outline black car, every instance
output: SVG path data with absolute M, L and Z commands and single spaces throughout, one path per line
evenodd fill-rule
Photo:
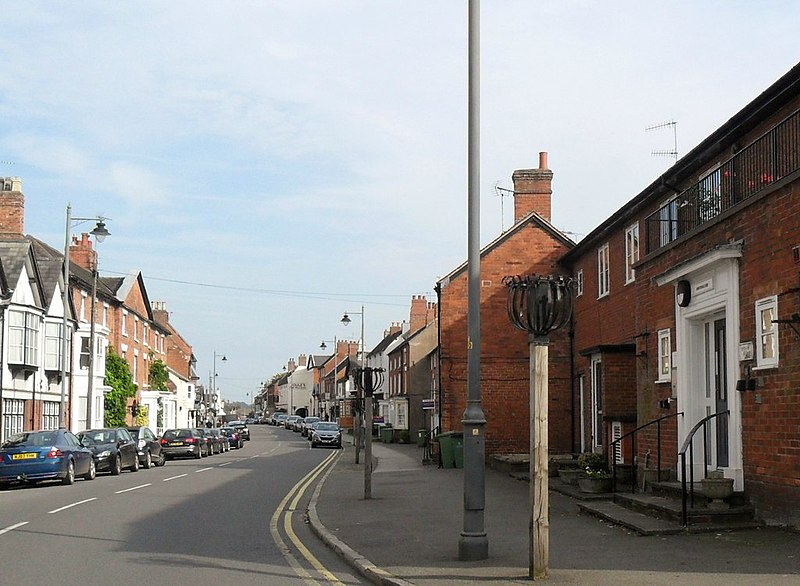
M 205 438 L 201 432 L 194 428 L 167 429 L 162 436 L 160 443 L 164 452 L 166 459 L 171 459 L 175 457 L 189 456 L 199 459 L 205 455 L 208 456 L 208 445 Z
M 235 449 L 243 448 L 244 442 L 239 433 L 234 428 L 228 427 L 223 427 L 219 429 L 223 435 L 227 437 L 229 442 L 230 448 Z
M 97 473 L 107 471 L 112 475 L 118 475 L 124 468 L 136 473 L 139 469 L 139 459 L 137 446 L 128 430 L 124 428 L 104 428 L 82 431 L 77 435 L 82 444 L 90 449 L 93 453 Z
M 208 449 L 207 457 L 208 456 L 222 452 L 221 451 L 221 445 L 218 437 L 212 434 L 210 428 L 196 428 L 202 434 L 205 439 Z
M 228 437 L 221 432 L 220 428 L 209 428 L 205 431 L 207 431 L 213 435 L 218 443 L 220 448 L 219 452 L 222 453 L 228 452 L 230 449 L 230 443 Z
M 127 428 L 137 445 L 140 465 L 148 470 L 152 466 L 164 466 L 166 459 L 158 437 L 147 427 L 139 426 Z
M 241 421 L 233 421 L 228 423 L 228 426 L 236 429 L 241 436 L 243 440 L 248 441 L 250 440 L 250 432 L 245 422 Z

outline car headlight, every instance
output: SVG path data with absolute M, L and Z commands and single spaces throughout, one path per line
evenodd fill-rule
M 111 454 L 111 450 L 104 450 L 102 451 L 97 453 L 97 457 L 100 458 L 106 458 L 110 457 Z

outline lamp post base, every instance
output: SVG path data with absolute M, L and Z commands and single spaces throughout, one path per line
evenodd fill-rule
M 459 546 L 458 559 L 461 561 L 476 561 L 488 559 L 488 538 L 486 533 L 478 533 L 474 534 L 462 532 L 459 541 L 458 548 Z

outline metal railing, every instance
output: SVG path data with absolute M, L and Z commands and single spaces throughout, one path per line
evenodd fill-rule
M 657 477 L 660 482 L 661 468 L 661 422 L 665 420 L 684 415 L 683 411 L 660 417 L 642 425 L 611 442 L 610 447 L 610 453 L 613 462 L 612 467 L 612 492 L 616 492 L 617 476 L 617 449 L 622 450 L 622 440 L 631 437 L 631 453 L 632 481 L 631 492 L 635 492 L 637 485 L 636 454 L 636 434 L 640 431 L 653 425 L 656 425 L 657 444 Z
M 719 417 L 723 416 L 727 417 L 731 411 L 725 410 L 709 415 L 698 422 L 692 429 L 687 436 L 678 454 L 680 459 L 681 467 L 682 516 L 682 523 L 684 527 L 688 526 L 688 504 L 694 509 L 694 449 L 693 444 L 694 437 L 699 429 L 703 428 L 703 451 L 704 479 L 708 473 L 708 435 L 707 430 L 708 422 Z M 689 480 L 687 489 L 687 478 L 686 455 L 687 449 L 689 453 Z
M 694 231 L 723 212 L 752 197 L 779 180 L 800 169 L 800 110 L 789 116 L 735 155 L 646 218 L 645 223 L 646 250 L 648 254 L 655 251 L 682 236 Z

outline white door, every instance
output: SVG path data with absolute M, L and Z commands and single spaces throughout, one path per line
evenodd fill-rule
M 592 387 L 591 406 L 591 412 L 592 416 L 591 420 L 592 440 L 591 444 L 593 451 L 601 452 L 604 444 L 603 415 L 603 396 L 602 363 L 599 355 L 594 355 L 591 360 L 591 383 Z

